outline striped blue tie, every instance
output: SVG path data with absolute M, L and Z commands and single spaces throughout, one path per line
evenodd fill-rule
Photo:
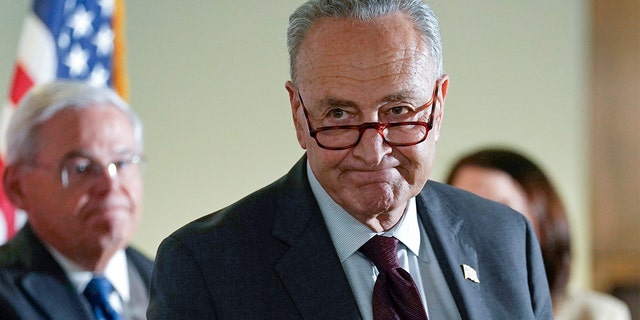
M 119 320 L 121 319 L 117 312 L 113 309 L 108 300 L 108 297 L 114 289 L 110 281 L 103 277 L 93 277 L 85 289 L 84 294 L 91 306 L 93 312 L 97 320 Z

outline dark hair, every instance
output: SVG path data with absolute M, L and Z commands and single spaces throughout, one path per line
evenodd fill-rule
M 528 208 L 531 214 L 538 222 L 538 235 L 552 297 L 554 300 L 564 294 L 569 279 L 570 269 L 570 233 L 566 213 L 560 198 L 550 180 L 536 164 L 523 155 L 507 149 L 493 148 L 495 149 L 484 149 L 468 154 L 457 161 L 452 168 L 446 180 L 449 184 L 453 182 L 461 169 L 467 167 L 477 167 L 502 171 L 507 174 L 520 185 L 526 194 Z

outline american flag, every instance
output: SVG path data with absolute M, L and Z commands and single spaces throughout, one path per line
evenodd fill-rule
M 12 82 L 6 103 L 0 115 L 0 172 L 4 167 L 4 153 L 6 149 L 5 135 L 9 120 L 23 95 L 34 85 L 47 82 L 58 78 L 81 79 L 98 86 L 105 85 L 114 87 L 118 93 L 126 99 L 128 95 L 128 87 L 124 56 L 124 0 L 34 0 L 25 20 L 18 46 L 16 64 Z M 26 219 L 24 213 L 17 211 L 8 200 L 0 183 L 0 243 L 4 242 L 14 235 Z

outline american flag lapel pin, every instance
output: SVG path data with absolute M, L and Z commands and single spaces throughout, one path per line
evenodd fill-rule
M 466 264 L 462 264 L 463 274 L 465 279 L 468 280 L 469 280 L 475 283 L 480 283 L 477 272 L 475 269 L 470 266 Z

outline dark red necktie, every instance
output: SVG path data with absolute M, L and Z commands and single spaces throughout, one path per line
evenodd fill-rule
M 404 320 L 413 319 L 419 319 L 428 320 L 425 309 L 422 303 L 419 292 L 412 278 L 408 272 L 400 267 L 396 251 L 398 240 L 393 237 L 377 236 L 377 235 L 372 238 L 359 249 L 365 256 L 375 264 L 379 272 L 373 291 L 373 315 L 375 320 L 383 320 L 400 319 Z

